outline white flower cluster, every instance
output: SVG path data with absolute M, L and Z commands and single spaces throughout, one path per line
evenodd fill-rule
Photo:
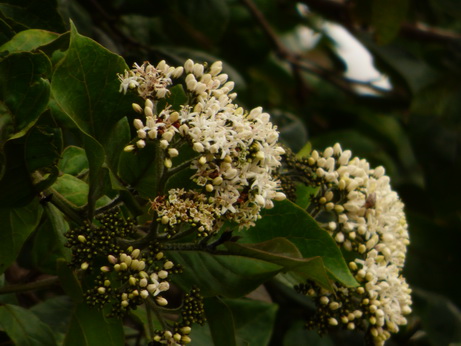
M 173 168 L 173 159 L 179 155 L 180 147 L 187 142 L 196 154 L 190 166 L 195 172 L 192 177 L 201 193 L 211 198 L 207 201 L 219 211 L 219 215 L 236 222 L 243 228 L 251 226 L 258 219 L 261 208 L 271 208 L 273 204 L 272 200 L 281 200 L 285 198 L 285 194 L 278 192 L 279 184 L 273 177 L 273 172 L 279 165 L 284 149 L 277 144 L 278 134 L 276 127 L 270 122 L 270 116 L 259 107 L 248 112 L 233 102 L 237 94 L 232 92 L 235 83 L 228 80 L 228 74 L 222 73 L 222 63 L 218 61 L 209 66 L 187 60 L 183 67 L 170 67 L 163 61 L 156 67 L 146 63 L 133 69 L 120 76 L 122 91 L 126 92 L 129 88 L 136 89 L 141 97 L 145 99 L 144 107 L 134 103 L 133 108 L 139 113 L 144 114 L 146 120 L 134 119 L 134 125 L 137 130 L 138 139 L 135 145 L 124 148 L 129 151 L 145 147 L 147 140 L 158 141 L 158 145 L 165 151 L 164 165 L 168 169 Z M 183 74 L 188 101 L 175 111 L 168 103 L 169 86 L 173 84 L 171 78 L 179 78 Z M 166 97 L 166 106 L 157 112 L 158 100 Z
M 404 315 L 411 313 L 411 290 L 401 273 L 404 264 L 409 238 L 403 205 L 396 192 L 391 189 L 389 177 L 385 175 L 383 166 L 372 169 L 366 160 L 357 158 L 351 159 L 351 151 L 344 150 L 337 144 L 321 153 L 314 150 L 306 162 L 311 168 L 315 178 L 321 185 L 317 198 L 317 206 L 320 218 L 331 218 L 323 224 L 338 244 L 348 251 L 354 251 L 359 257 L 348 265 L 360 284 L 358 288 L 342 288 L 343 296 L 356 297 L 361 307 L 353 311 L 339 300 L 335 300 L 331 292 L 322 292 L 319 296 L 328 304 L 334 303 L 327 321 L 331 325 L 343 324 L 350 329 L 354 329 L 358 319 L 368 321 L 368 329 L 376 345 L 381 345 L 407 321 Z

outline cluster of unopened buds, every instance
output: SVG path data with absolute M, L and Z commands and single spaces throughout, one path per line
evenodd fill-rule
M 112 255 L 108 256 L 109 265 L 100 268 L 101 272 L 106 273 L 113 271 L 121 273 L 121 276 L 126 278 L 129 285 L 126 292 L 120 293 L 120 304 L 122 308 L 129 308 L 130 301 L 138 297 L 146 300 L 149 296 L 154 297 L 157 304 L 161 306 L 167 306 L 168 302 L 164 297 L 159 296 L 160 293 L 168 291 L 170 287 L 169 282 L 165 280 L 168 278 L 169 272 L 174 266 L 173 262 L 169 261 L 165 261 L 161 270 L 152 272 L 147 270 L 145 261 L 139 257 L 141 253 L 139 249 L 134 249 L 131 254 L 121 253 L 117 258 Z M 105 294 L 105 287 L 111 287 L 111 280 L 105 280 L 104 285 L 98 288 L 98 293 Z M 156 255 L 156 260 L 161 260 L 164 254 L 161 252 Z M 137 305 L 138 301 L 134 303 Z

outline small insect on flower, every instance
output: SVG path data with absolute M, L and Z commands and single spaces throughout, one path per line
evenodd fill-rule
M 370 209 L 375 207 L 376 203 L 376 193 L 374 192 L 368 195 L 367 196 L 366 200 L 363 206 L 367 209 Z

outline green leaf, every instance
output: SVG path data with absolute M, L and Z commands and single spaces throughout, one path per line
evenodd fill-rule
M 36 199 L 25 207 L 12 209 L 0 208 L 0 218 L 2 227 L 0 233 L 0 274 L 4 272 L 7 267 L 15 260 L 22 246 L 28 237 L 35 229 L 38 226 L 43 210 Z
M 168 257 L 172 259 L 175 263 L 179 263 L 184 267 L 184 272 L 180 275 L 174 277 L 174 281 L 178 283 L 185 291 L 190 290 L 192 286 L 197 286 L 201 289 L 201 294 L 207 297 L 220 295 L 231 298 L 240 297 L 252 291 L 263 283 L 276 275 L 282 268 L 281 266 L 261 260 L 239 256 L 225 255 L 217 255 L 199 251 L 184 251 L 177 250 L 168 253 Z
M 347 286 L 356 286 L 357 282 L 351 274 L 339 248 L 329 234 L 319 226 L 317 222 L 303 209 L 288 200 L 275 203 L 275 208 L 262 212 L 262 217 L 256 224 L 256 226 L 242 233 L 242 243 L 250 243 L 261 242 L 278 237 L 284 237 L 297 246 L 304 258 L 321 257 L 328 273 Z
M 104 195 L 105 184 L 103 183 L 107 173 L 106 169 L 103 169 L 102 166 L 104 162 L 105 155 L 103 146 L 98 142 L 89 136 L 84 136 L 84 143 L 86 155 L 88 159 L 89 165 L 89 180 L 88 203 L 88 210 L 89 218 L 92 218 L 94 209 L 97 201 L 100 197 Z
M 64 346 L 92 346 L 96 345 L 119 346 L 124 346 L 124 337 L 123 328 L 121 320 L 105 317 L 106 312 L 90 308 L 86 304 L 82 303 L 77 305 L 71 321 L 69 329 L 65 339 Z
M 2 120 L 0 123 L 0 144 L 10 138 L 16 138 L 24 135 L 27 131 L 37 120 L 48 104 L 50 92 L 50 86 L 46 77 L 51 74 L 51 64 L 46 55 L 40 52 L 36 53 L 23 52 L 8 55 L 6 58 L 0 61 L 0 79 L 2 83 L 0 87 L 0 117 Z
M 261 301 L 246 299 L 236 299 L 232 300 L 228 299 L 224 299 L 224 301 L 230 309 L 232 313 L 234 321 L 236 334 L 239 340 L 243 340 L 248 345 L 254 345 L 263 346 L 269 344 L 275 323 L 278 306 L 273 303 L 269 303 Z
M 214 345 L 231 346 L 236 346 L 234 319 L 231 311 L 225 302 L 218 297 L 214 297 L 210 298 L 206 298 L 204 301 L 206 318 L 209 325 Z
M 1 46 L 0 47 L 0 51 L 7 51 L 10 53 L 22 51 L 31 51 L 43 45 L 49 44 L 60 36 L 59 34 L 52 32 L 44 30 L 36 29 L 32 29 L 28 30 L 25 30 L 18 33 L 9 41 Z
M 57 296 L 50 298 L 35 305 L 30 309 L 40 320 L 48 325 L 52 330 L 55 336 L 58 345 L 62 345 L 64 340 L 65 334 L 69 325 L 73 310 L 73 304 L 70 298 L 67 296 L 61 295 L 63 296 Z
M 83 206 L 87 203 L 89 187 L 85 182 L 75 177 L 68 174 L 64 174 L 58 178 L 53 186 L 54 189 L 63 196 L 70 202 L 79 207 Z
M 34 313 L 19 306 L 7 304 L 0 307 L 0 328 L 7 333 L 16 346 L 47 346 L 45 345 L 55 346 L 56 342 L 55 338 L 50 328 L 37 317 Z
M 163 161 L 156 158 L 156 149 L 154 143 L 148 142 L 145 148 L 134 153 L 132 152 L 122 152 L 120 158 L 118 169 L 120 178 L 126 183 L 129 184 L 137 190 L 141 196 L 148 198 L 152 198 L 156 196 L 157 192 L 155 187 L 156 185 L 156 173 L 158 170 L 158 165 L 163 165 Z
M 330 290 L 332 289 L 330 281 L 321 258 L 320 257 L 308 258 L 303 258 L 296 245 L 285 238 L 277 237 L 260 243 L 254 244 L 240 244 L 232 242 L 227 242 L 223 245 L 233 254 L 244 256 L 250 258 L 255 258 L 283 266 L 285 272 L 290 271 L 300 280 L 304 281 L 308 279 L 315 280 L 323 287 Z
M 72 119 L 82 132 L 102 143 L 110 139 L 112 129 L 125 114 L 132 111 L 129 97 L 125 97 L 119 90 L 118 74 L 129 68 L 121 57 L 112 53 L 91 39 L 78 34 L 76 28 L 72 24 L 70 42 L 66 55 L 57 68 L 52 79 L 51 88 L 53 96 L 60 108 Z
M 387 44 L 395 38 L 400 30 L 401 24 L 405 19 L 409 4 L 409 0 L 372 0 L 372 9 L 371 22 L 375 30 L 374 35 L 378 44 Z
M 107 157 L 107 163 L 112 171 L 116 173 L 121 154 L 125 146 L 129 143 L 130 139 L 130 127 L 127 117 L 124 117 L 116 123 L 111 132 L 111 139 L 104 144 L 104 149 L 106 153 Z
M 73 146 L 69 146 L 63 151 L 61 160 L 59 162 L 58 167 L 61 172 L 71 175 L 76 176 L 89 168 L 88 161 L 84 149 L 79 147 Z
M 60 258 L 57 262 L 57 273 L 61 284 L 66 294 L 71 298 L 74 303 L 79 303 L 83 302 L 83 292 L 80 281 L 79 281 L 74 272 L 70 269 L 69 264 L 66 260 Z
M 67 240 L 65 239 L 64 233 L 69 230 L 69 226 L 61 212 L 55 207 L 49 203 L 44 206 L 45 213 L 47 217 L 45 221 L 38 228 L 34 235 L 32 248 L 29 256 L 34 267 L 45 273 L 55 275 L 57 272 L 57 263 L 58 259 L 63 258 L 70 260 L 71 254 L 70 249 L 63 247 Z

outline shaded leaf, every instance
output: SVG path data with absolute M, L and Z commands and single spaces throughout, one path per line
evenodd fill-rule
M 28 254 L 31 259 L 31 265 L 36 268 L 45 273 L 55 275 L 57 272 L 57 263 L 58 259 L 63 258 L 70 260 L 71 254 L 71 250 L 63 246 L 67 241 L 64 234 L 69 228 L 69 226 L 61 212 L 55 207 L 49 203 L 43 207 L 47 216 L 46 220 L 38 228 L 33 238 L 32 248 L 30 254 Z
M 73 309 L 73 304 L 68 296 L 55 296 L 33 306 L 30 310 L 43 322 L 49 326 L 55 335 L 58 345 L 62 345 L 70 321 Z
M 122 323 L 119 319 L 105 317 L 106 312 L 91 308 L 85 304 L 83 303 L 77 305 L 71 320 L 69 329 L 66 335 L 64 346 L 91 346 L 96 345 L 119 346 L 124 346 L 124 336 Z
M 48 104 L 50 92 L 50 86 L 46 77 L 50 75 L 51 71 L 51 64 L 46 55 L 40 52 L 36 53 L 23 52 L 11 54 L 4 59 L 0 61 L 0 79 L 3 81 L 0 87 L 0 108 L 2 120 L 0 124 L 0 144 L 10 138 L 16 138 L 24 135 L 27 131 L 37 120 Z
M 66 294 L 71 298 L 74 303 L 79 303 L 83 302 L 83 292 L 81 284 L 75 274 L 69 266 L 69 262 L 63 259 L 59 259 L 57 262 L 57 273 L 60 280 L 62 286 Z
M 433 345 L 452 345 L 455 343 L 461 343 L 461 312 L 458 307 L 445 297 L 440 295 L 419 289 L 415 289 L 413 294 L 415 302 L 414 303 L 419 316 L 421 316 L 421 320 L 424 330 L 428 335 L 429 340 L 431 340 Z
M 181 251 L 168 252 L 168 257 L 172 259 L 175 263 L 180 263 L 184 268 L 184 272 L 180 275 L 174 277 L 174 281 L 178 283 L 184 290 L 189 290 L 194 285 L 199 287 L 203 296 L 207 297 L 220 295 L 231 298 L 241 296 L 250 292 L 264 282 L 276 275 L 282 268 L 281 266 L 264 261 L 240 256 L 222 255 L 216 255 L 205 252 L 195 251 Z
M 224 301 L 232 313 L 234 321 L 236 335 L 248 345 L 257 345 L 259 346 L 268 345 L 272 334 L 278 308 L 276 304 L 247 299 L 225 299 Z
M 8 208 L 21 207 L 26 205 L 32 201 L 36 195 L 36 191 L 33 184 L 24 159 L 24 155 L 25 137 L 9 141 L 5 144 L 4 151 L 5 153 L 4 162 L 2 162 L 2 176 L 0 180 L 0 191 L 2 191 L 0 195 L 0 208 Z
M 214 345 L 231 346 L 236 346 L 235 328 L 233 315 L 227 304 L 218 297 L 212 297 L 204 300 L 206 318 L 209 325 Z
M 50 328 L 37 317 L 34 313 L 19 306 L 7 304 L 0 307 L 0 328 L 7 333 L 16 346 L 47 346 L 45 345 L 56 346 L 56 341 Z
M 61 17 L 57 10 L 57 0 L 3 0 L 0 4 L 0 12 L 11 21 L 22 25 L 27 28 L 36 28 L 60 32 L 64 31 L 65 27 Z
M 4 208 L 0 208 L 0 218 L 2 226 L 0 233 L 0 274 L 4 272 L 7 267 L 15 260 L 24 243 L 28 237 L 35 229 L 38 226 L 43 210 L 36 199 L 33 202 L 21 208 L 10 209 Z

